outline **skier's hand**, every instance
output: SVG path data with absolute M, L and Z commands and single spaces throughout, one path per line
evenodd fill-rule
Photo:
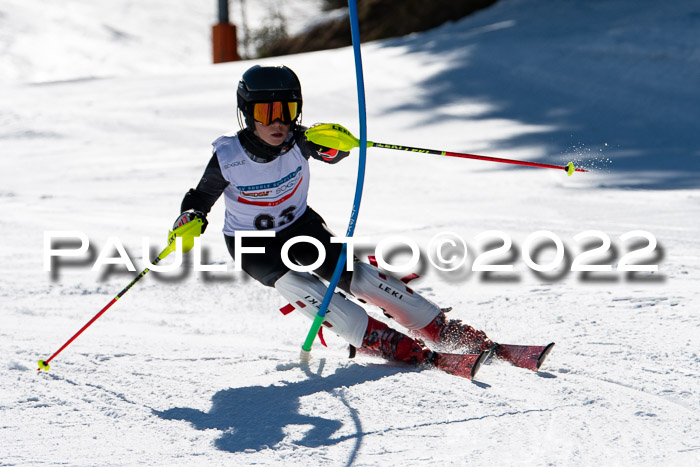
M 307 140 L 305 133 L 301 139 L 302 143 L 302 151 L 306 157 L 313 157 L 314 159 L 321 160 L 327 163 L 334 164 L 338 162 L 349 155 L 349 151 L 345 151 L 335 148 L 327 146 L 323 146 L 308 139 Z M 322 124 L 315 124 L 309 129 L 311 129 Z
M 190 210 L 180 214 L 176 220 L 173 225 L 173 231 L 178 228 L 196 219 L 202 219 L 202 226 L 201 233 L 205 233 L 204 232 L 208 224 L 205 214 L 200 211 Z
M 324 161 L 329 162 L 333 161 L 337 157 L 340 152 L 339 150 L 322 146 L 318 146 L 317 151 L 318 155 L 322 157 Z

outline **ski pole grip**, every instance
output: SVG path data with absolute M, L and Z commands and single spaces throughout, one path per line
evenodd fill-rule
M 308 140 L 319 145 L 343 151 L 348 151 L 360 146 L 360 141 L 355 137 L 345 128 L 342 125 L 330 123 L 316 125 L 310 128 L 305 133 Z

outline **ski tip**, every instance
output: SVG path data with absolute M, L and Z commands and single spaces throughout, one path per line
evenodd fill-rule
M 555 344 L 553 341 L 552 343 L 548 344 L 539 356 L 536 367 L 536 371 L 538 371 L 553 348 Z
M 488 359 L 489 355 L 491 354 L 491 350 L 486 350 L 481 352 L 479 356 L 473 365 L 471 370 L 470 377 L 473 380 L 475 376 L 479 370 L 483 362 Z
M 39 369 L 38 367 L 37 371 L 41 371 L 42 369 L 45 371 L 49 371 L 49 365 L 46 361 L 42 360 L 39 360 L 38 363 Z

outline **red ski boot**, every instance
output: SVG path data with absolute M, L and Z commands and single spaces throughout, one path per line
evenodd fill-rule
M 433 353 L 420 341 L 403 334 L 370 316 L 361 348 L 357 348 L 357 352 L 367 355 L 379 356 L 388 360 L 398 361 L 412 364 L 431 363 L 433 358 Z
M 416 365 L 425 364 L 439 369 L 447 373 L 464 378 L 473 379 L 483 362 L 490 356 L 490 351 L 479 352 L 475 354 L 454 354 L 434 352 L 426 347 L 423 341 L 409 337 L 370 316 L 362 346 L 357 351 L 364 354 Z M 350 353 L 351 359 L 355 355 L 352 349 Z
M 394 360 L 416 365 L 423 364 L 429 365 L 456 376 L 472 379 L 491 352 L 485 351 L 474 354 L 454 354 L 433 352 L 425 346 L 421 340 L 414 339 L 391 328 L 370 316 L 362 347 L 356 350 L 363 354 L 383 357 L 388 360 Z
M 484 333 L 464 324 L 459 320 L 446 320 L 445 311 L 441 311 L 439 315 L 426 327 L 413 332 L 425 340 L 439 345 L 449 352 L 464 352 L 472 354 L 487 351 L 497 359 L 506 361 L 518 367 L 538 371 L 553 347 L 554 343 L 544 346 L 509 345 L 496 343 L 490 340 Z
M 445 314 L 445 311 L 441 311 L 429 325 L 413 332 L 422 338 L 429 342 L 435 343 L 443 347 L 447 351 L 455 351 L 473 353 L 492 349 L 496 344 L 489 339 L 483 331 L 479 331 L 468 325 L 464 324 L 459 320 L 448 320 Z

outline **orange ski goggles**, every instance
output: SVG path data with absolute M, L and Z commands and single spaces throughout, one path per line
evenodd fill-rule
M 253 112 L 252 112 L 254 120 L 266 126 L 279 119 L 283 124 L 290 124 L 298 118 L 300 107 L 298 102 L 288 101 L 276 101 L 272 102 L 253 103 Z

